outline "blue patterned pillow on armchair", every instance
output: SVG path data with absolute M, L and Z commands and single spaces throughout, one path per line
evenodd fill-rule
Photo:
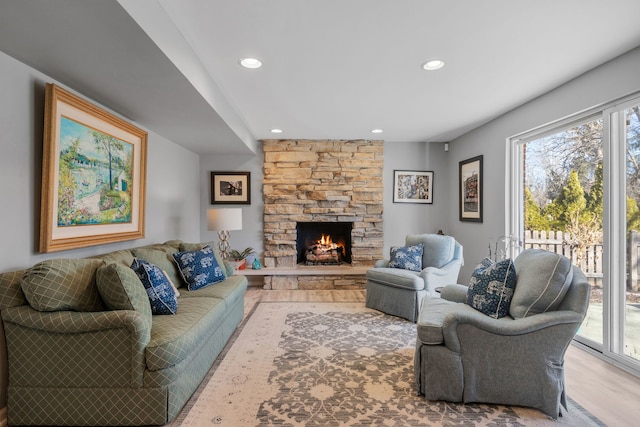
M 390 254 L 390 261 L 387 267 L 403 269 L 420 272 L 422 268 L 423 244 L 421 243 L 413 246 L 397 247 L 391 247 Z
M 497 319 L 503 317 L 508 314 L 516 283 L 516 275 L 515 266 L 512 259 L 507 259 L 496 263 L 486 257 L 476 268 L 472 275 L 467 293 L 466 303 L 477 310 L 489 316 Z

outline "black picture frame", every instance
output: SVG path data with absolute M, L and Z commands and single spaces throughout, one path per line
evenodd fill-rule
M 211 204 L 251 204 L 251 187 L 250 172 L 233 172 L 211 172 Z
M 481 155 L 459 162 L 459 221 L 483 222 L 483 156 Z
M 408 203 L 429 204 L 433 204 L 433 189 L 434 175 L 433 171 L 394 170 L 393 191 L 393 203 Z

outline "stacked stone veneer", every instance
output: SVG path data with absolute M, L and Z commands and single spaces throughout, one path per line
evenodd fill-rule
M 383 243 L 382 219 L 383 209 L 383 141 L 362 140 L 264 140 L 264 179 L 263 183 L 264 205 L 264 259 L 266 267 L 294 267 L 297 261 L 296 244 L 296 223 L 300 221 L 339 222 L 352 222 L 352 266 L 369 266 L 381 258 Z M 364 287 L 364 277 L 344 275 L 334 276 L 273 276 L 265 278 L 265 287 L 275 289 L 327 289 Z

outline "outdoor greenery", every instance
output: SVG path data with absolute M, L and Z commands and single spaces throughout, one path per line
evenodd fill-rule
M 524 191 L 525 229 L 541 231 L 562 231 L 565 236 L 564 244 L 569 245 L 579 261 L 583 256 L 587 248 L 602 243 L 603 199 L 603 162 L 604 152 L 602 119 L 594 119 L 576 125 L 564 131 L 529 142 L 525 146 L 525 187 Z M 640 230 L 640 209 L 638 205 L 640 198 L 640 112 L 637 106 L 627 110 L 627 163 L 626 167 L 627 219 L 627 236 L 633 230 Z
M 525 201 L 525 228 L 529 230 L 563 231 L 571 236 L 567 243 L 580 250 L 591 244 L 600 243 L 602 239 L 603 195 L 603 121 L 599 118 L 575 126 L 565 131 L 527 143 L 525 147 L 526 164 Z M 640 208 L 637 203 L 640 199 L 640 108 L 636 106 L 627 110 L 626 122 L 627 126 L 627 234 L 632 230 L 640 230 Z

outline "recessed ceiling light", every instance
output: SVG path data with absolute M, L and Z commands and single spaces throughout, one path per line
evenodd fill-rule
M 383 133 L 383 130 L 381 129 L 373 129 L 372 128 L 371 133 L 378 134 Z
M 283 130 L 282 129 L 274 128 L 275 129 L 271 129 L 270 132 L 273 133 L 278 133 L 278 134 L 283 132 Z
M 261 67 L 262 66 L 262 62 L 258 59 L 254 58 L 242 58 L 239 62 L 243 67 L 251 69 L 256 69 Z
M 426 62 L 421 67 L 425 70 L 431 71 L 440 69 L 444 67 L 445 66 L 445 62 L 441 60 L 437 59 L 433 59 L 435 60 L 430 60 Z

